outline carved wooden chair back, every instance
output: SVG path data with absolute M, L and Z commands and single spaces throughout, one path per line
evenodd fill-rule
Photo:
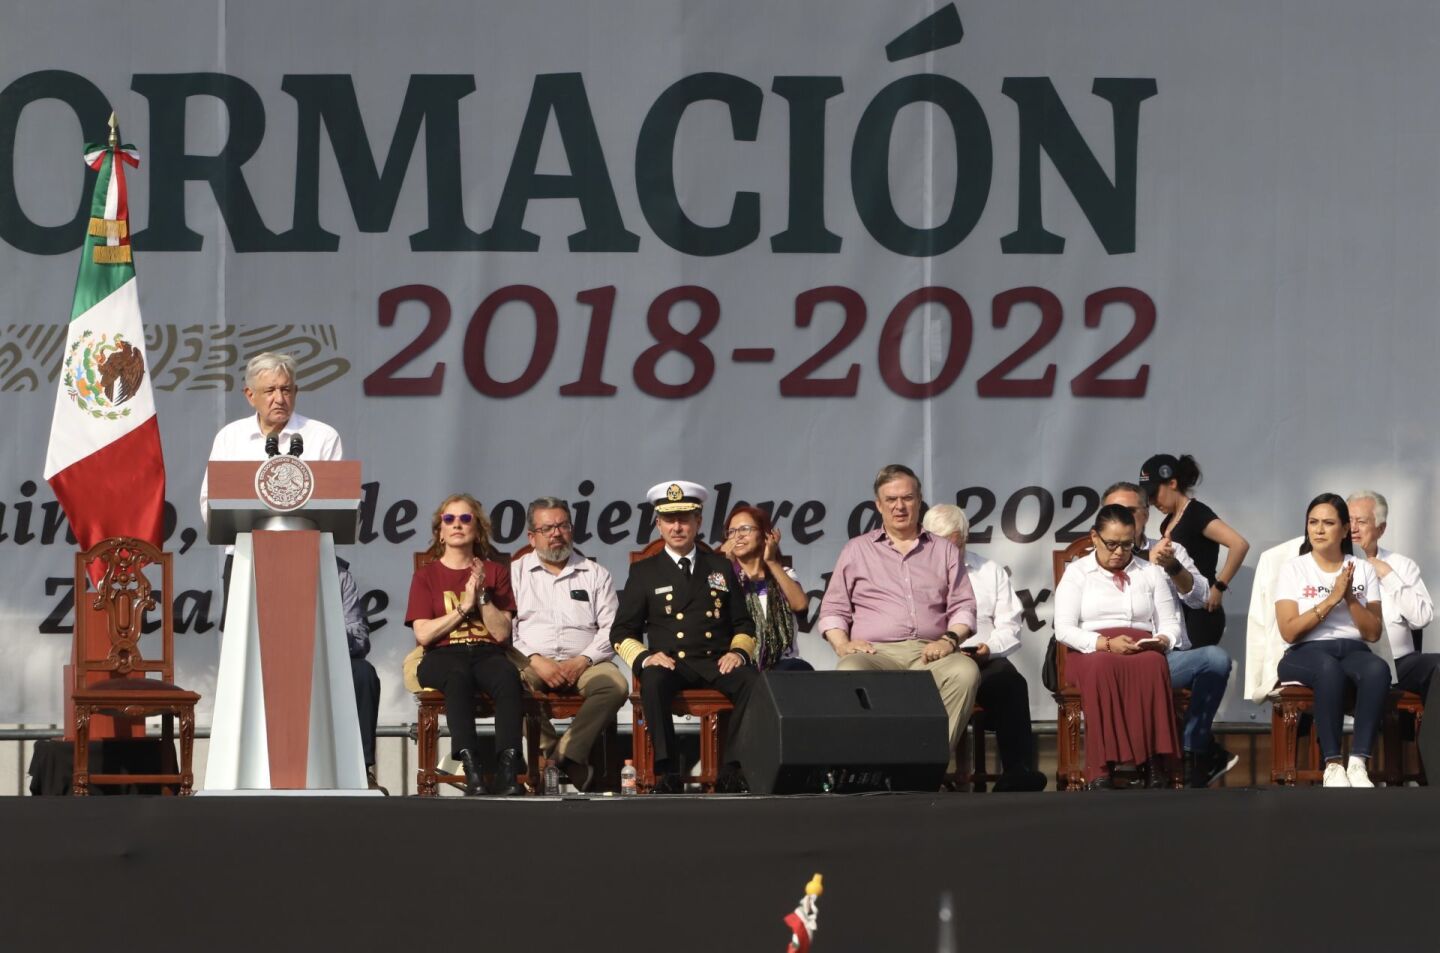
M 76 616 L 74 631 L 73 687 L 84 688 L 91 673 L 106 673 L 113 678 L 156 677 L 166 683 L 174 683 L 172 596 L 173 592 L 173 555 L 139 539 L 112 536 L 75 555 L 74 585 Z M 140 648 L 146 620 L 151 612 L 159 612 L 160 651 L 156 657 L 146 658 Z M 87 646 L 90 625 L 103 624 L 108 637 L 108 651 L 103 657 Z M 93 586 L 89 570 L 94 565 L 101 576 Z M 158 574 L 160 581 L 159 591 L 155 588 L 153 577 Z

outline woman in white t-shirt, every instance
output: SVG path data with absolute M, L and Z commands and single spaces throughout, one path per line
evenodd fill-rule
M 1307 508 L 1305 540 L 1298 556 L 1283 565 L 1275 587 L 1277 623 L 1281 637 L 1291 645 L 1277 667 L 1281 681 L 1302 683 L 1314 690 L 1314 725 L 1326 765 L 1322 782 L 1325 787 L 1373 787 L 1365 764 L 1372 753 L 1390 684 L 1390 667 L 1364 643 L 1376 642 L 1384 632 L 1378 577 L 1366 559 L 1354 557 L 1349 530 L 1349 511 L 1343 497 L 1328 493 L 1316 497 Z M 1355 684 L 1354 732 L 1348 766 L 1341 757 L 1341 737 L 1347 681 Z

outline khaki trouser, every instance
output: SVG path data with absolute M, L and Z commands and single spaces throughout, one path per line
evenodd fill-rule
M 921 654 L 924 648 L 934 643 L 926 640 L 912 639 L 898 642 L 871 643 L 876 649 L 875 655 L 856 652 L 841 658 L 837 665 L 837 670 L 856 671 L 893 671 L 916 670 L 928 671 L 935 681 L 948 716 L 950 762 L 947 771 L 953 774 L 956 770 L 955 751 L 960 735 L 964 730 L 974 706 L 980 680 L 979 666 L 966 653 L 954 652 L 935 662 L 926 663 Z
M 583 764 L 588 764 L 592 746 L 596 739 L 627 700 L 630 687 L 616 665 L 609 661 L 591 664 L 579 677 L 576 687 L 585 700 L 562 738 L 558 737 L 551 720 L 541 720 L 541 756 L 557 761 L 567 759 Z M 548 686 L 533 672 L 527 657 L 512 649 L 509 654 L 527 688 L 533 691 L 549 691 Z

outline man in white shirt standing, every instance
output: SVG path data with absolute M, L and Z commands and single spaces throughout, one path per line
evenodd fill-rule
M 288 354 L 265 352 L 251 358 L 246 366 L 244 396 L 256 413 L 223 426 L 214 439 L 209 459 L 228 461 L 264 461 L 269 455 L 265 446 L 273 436 L 280 453 L 288 452 L 297 438 L 304 444 L 295 446 L 310 460 L 342 460 L 342 444 L 338 432 L 325 423 L 294 413 L 298 394 L 295 359 Z M 223 631 L 234 549 L 228 547 L 222 575 L 222 613 L 220 626 Z M 208 522 L 208 476 L 202 475 L 199 501 L 202 519 Z
M 214 439 L 209 460 L 264 461 L 268 455 L 266 445 L 270 437 L 276 437 L 279 453 L 288 452 L 295 438 L 302 440 L 304 457 L 313 460 L 340 460 L 343 456 L 341 439 L 334 427 L 294 412 L 298 395 L 295 359 L 288 354 L 265 352 L 251 358 L 246 367 L 243 395 L 256 413 L 223 426 Z M 201 479 L 200 503 L 202 518 L 208 519 L 208 474 Z
M 1394 657 L 1397 687 L 1425 697 L 1433 673 L 1440 665 L 1440 654 L 1419 652 L 1415 643 L 1414 632 L 1430 624 L 1434 617 L 1434 605 L 1416 563 L 1406 556 L 1380 547 L 1379 542 L 1387 527 L 1388 505 L 1384 496 L 1371 490 L 1359 490 L 1346 498 L 1350 513 L 1350 531 L 1352 543 L 1363 552 L 1379 578 L 1384 627 Z
M 511 580 L 518 611 L 514 619 L 512 657 L 526 686 L 533 691 L 578 691 L 585 700 L 561 739 L 547 720 L 542 725 L 542 754 L 554 760 L 576 790 L 587 791 L 594 777 L 589 762 L 594 742 L 627 700 L 628 684 L 616 665 L 609 633 L 619 604 L 611 574 L 594 561 L 574 552 L 572 516 L 567 502 L 554 497 L 540 497 L 527 507 L 527 528 L 532 551 L 510 564 Z
M 1181 738 L 1184 755 L 1184 773 L 1186 787 L 1207 787 L 1233 768 L 1239 758 L 1215 743 L 1212 731 L 1213 720 L 1223 699 L 1233 666 L 1230 656 L 1217 645 L 1195 647 L 1188 639 L 1182 611 L 1179 615 L 1179 642 L 1167 655 L 1172 685 L 1176 688 L 1190 688 L 1191 694 Z M 1136 557 L 1151 562 L 1165 571 L 1176 601 L 1197 610 L 1205 604 L 1209 589 L 1207 580 L 1195 565 L 1184 546 L 1168 538 L 1153 541 L 1144 534 L 1149 514 L 1147 497 L 1138 485 L 1121 480 L 1107 488 L 1102 499 L 1102 506 L 1116 504 L 1127 507 L 1134 514 L 1136 523 Z
M 954 504 L 940 504 L 929 508 L 922 522 L 924 530 L 948 540 L 961 550 L 976 601 L 977 631 L 959 644 L 959 651 L 969 655 L 981 669 L 976 703 L 996 732 L 1002 775 L 995 785 L 994 791 L 1043 791 L 1048 778 L 1033 767 L 1034 746 L 1029 703 L 1028 682 L 1007 657 L 1019 649 L 1023 608 L 1004 567 L 967 549 L 968 519 L 963 510 Z

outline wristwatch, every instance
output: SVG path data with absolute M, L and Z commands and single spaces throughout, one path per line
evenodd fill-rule
M 1226 583 L 1217 578 L 1213 584 L 1213 587 L 1223 593 L 1224 592 L 1228 591 L 1228 587 Z
M 482 589 L 477 593 L 476 602 L 477 607 L 487 604 L 490 600 L 488 589 Z

